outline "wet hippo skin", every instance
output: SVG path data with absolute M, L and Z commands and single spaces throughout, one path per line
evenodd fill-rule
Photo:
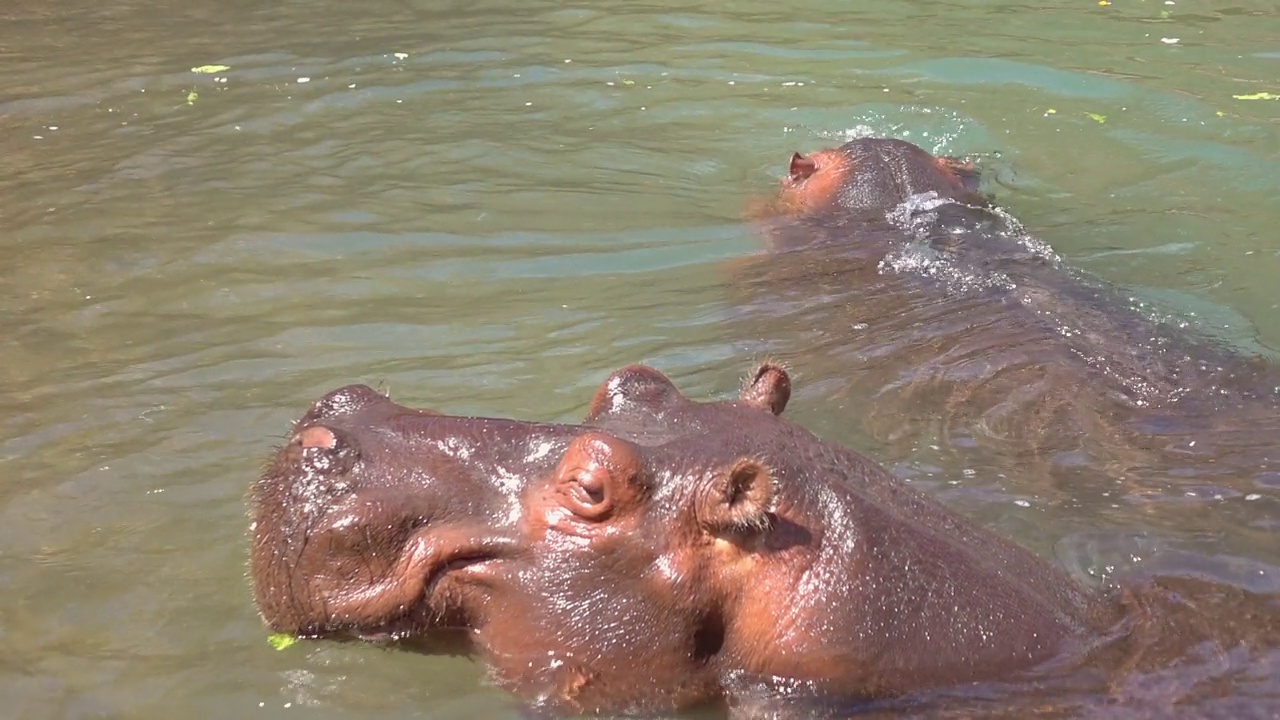
M 1280 371 L 1273 363 L 1235 351 L 1176 322 L 1163 322 L 1137 307 L 1130 293 L 1071 267 L 978 191 L 974 168 L 953 159 L 937 158 L 905 141 L 864 138 L 806 156 L 795 154 L 763 221 L 767 252 L 735 267 L 734 285 L 744 336 L 767 342 L 769 351 L 792 362 L 815 396 L 851 406 L 851 417 L 889 447 L 937 442 L 1010 461 L 1004 470 L 1028 479 L 1063 472 L 1081 487 L 1166 491 L 1180 497 L 1188 486 L 1214 489 L 1210 494 L 1280 493 Z
M 257 606 L 273 630 L 310 636 L 414 639 L 461 628 L 498 683 L 540 714 L 659 713 L 709 705 L 737 716 L 797 717 L 979 682 L 1027 682 L 1071 668 L 1165 668 L 1192 647 L 1235 648 L 1236 634 L 1219 647 L 1210 632 L 1160 634 L 1151 629 L 1169 612 L 1149 609 L 1168 592 L 1091 591 L 1029 552 L 950 511 L 848 448 L 825 441 L 781 417 L 792 388 L 782 368 L 766 363 L 749 377 L 736 401 L 699 403 L 686 398 L 658 371 L 637 365 L 617 371 L 598 389 L 580 426 L 452 416 L 406 408 L 362 385 L 331 392 L 301 418 L 251 490 L 251 570 Z M 1228 606 L 1254 636 L 1264 627 L 1243 608 L 1271 601 L 1233 597 Z

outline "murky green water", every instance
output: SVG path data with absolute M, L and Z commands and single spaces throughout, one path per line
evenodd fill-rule
M 358 380 L 388 386 L 400 401 L 458 412 L 572 420 L 610 369 L 638 360 L 660 366 L 694 397 L 730 392 L 759 346 L 728 331 L 723 261 L 752 252 L 758 240 L 741 218 L 749 196 L 768 191 L 790 152 L 834 144 L 851 132 L 896 135 L 948 153 L 1000 153 L 1002 202 L 1071 261 L 1118 282 L 1149 289 L 1178 311 L 1206 318 L 1234 343 L 1279 347 L 1280 102 L 1232 97 L 1280 90 L 1280 12 L 1271 0 L 1019 4 L 1011 2 L 777 3 L 229 2 L 158 7 L 154 2 L 20 2 L 0 9 L 0 418 L 0 634 L 0 695 L 11 717 L 470 717 L 511 712 L 473 663 L 329 642 L 273 651 L 249 600 L 243 490 L 290 421 L 324 390 Z M 1164 564 L 1275 589 L 1280 568 L 1275 500 L 1205 502 L 1203 527 L 1184 533 L 1135 507 L 1105 514 L 1069 503 L 1025 503 L 1013 480 L 985 484 L 916 455 L 887 459 L 914 473 L 961 480 L 945 487 L 953 503 L 1043 551 L 1141 535 L 1143 547 L 1169 548 Z M 798 403 L 791 416 L 875 454 L 838 405 Z M 206 63 L 231 66 L 212 76 L 190 72 Z

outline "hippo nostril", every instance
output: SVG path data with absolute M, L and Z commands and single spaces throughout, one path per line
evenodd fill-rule
M 351 440 L 338 431 L 324 426 L 315 425 L 298 430 L 289 442 L 287 453 L 290 460 L 305 472 L 330 474 L 348 472 L 354 463 L 358 454 Z
M 337 444 L 337 439 L 333 432 L 323 426 L 314 426 L 305 429 L 295 435 L 293 441 L 304 448 L 315 448 L 334 449 Z

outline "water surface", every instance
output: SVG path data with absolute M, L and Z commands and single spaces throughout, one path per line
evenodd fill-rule
M 0 693 L 13 717 L 510 717 L 510 707 L 472 662 L 326 642 L 273 651 L 249 601 L 243 491 L 290 421 L 324 390 L 358 380 L 389 388 L 400 401 L 454 411 L 567 421 L 581 416 L 593 387 L 617 366 L 639 361 L 657 365 L 695 398 L 731 393 L 767 339 L 729 332 L 725 262 L 755 251 L 759 240 L 742 218 L 749 196 L 768 192 L 792 150 L 811 150 L 863 133 L 905 137 L 938 152 L 983 155 L 998 169 L 1000 201 L 1063 256 L 1253 350 L 1278 348 L 1280 102 L 1233 98 L 1280 90 L 1280 12 L 1270 0 L 1080 3 L 1044 8 L 1014 2 L 777 3 L 227 2 L 171 9 L 140 2 L 21 2 L 0 9 L 0 327 L 0 463 L 0 588 L 5 650 Z M 1020 542 L 1084 567 L 1131 559 L 1274 591 L 1280 571 L 1276 497 L 1189 498 L 1204 519 L 1191 531 L 1139 506 L 1104 507 L 1025 494 L 1016 478 L 984 477 L 953 453 L 876 446 L 835 402 L 805 394 L 788 412 L 825 435 L 861 448 Z

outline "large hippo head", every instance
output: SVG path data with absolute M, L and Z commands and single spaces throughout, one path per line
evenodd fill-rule
M 781 417 L 791 390 L 784 370 L 765 363 L 732 401 L 700 403 L 686 398 L 659 371 L 635 365 L 615 372 L 597 392 L 582 425 L 558 425 L 444 416 L 408 410 L 361 386 L 332 393 L 309 412 L 253 490 L 254 537 L 253 572 L 259 608 L 273 628 L 300 633 L 414 634 L 449 625 L 465 627 L 500 683 L 544 708 L 577 712 L 662 711 L 727 697 L 757 680 L 800 684 L 816 693 L 872 698 L 929 686 L 1001 676 L 1055 657 L 1084 626 L 1090 598 L 1059 572 L 1029 553 L 955 515 L 853 451 L 822 440 Z

